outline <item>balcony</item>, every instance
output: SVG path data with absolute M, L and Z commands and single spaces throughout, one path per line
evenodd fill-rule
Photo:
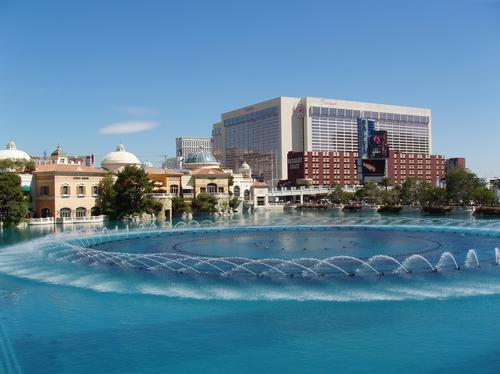
M 179 195 L 175 194 L 167 193 L 150 193 L 147 195 L 151 197 L 154 199 L 161 199 L 172 198 Z
M 102 222 L 107 219 L 107 216 L 103 215 L 98 215 L 100 216 L 95 216 L 73 217 L 60 217 L 56 219 L 55 223 L 60 224 L 64 224 L 85 223 L 95 223 Z
M 55 222 L 53 217 L 46 217 L 44 218 L 30 218 L 28 223 L 30 224 L 28 225 L 43 225 L 54 224 Z

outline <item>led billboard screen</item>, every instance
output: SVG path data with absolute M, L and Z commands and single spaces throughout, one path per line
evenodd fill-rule
M 382 177 L 385 176 L 385 171 L 386 161 L 383 159 L 376 159 L 378 160 L 370 159 L 363 159 L 362 162 L 362 172 L 363 176 L 378 176 Z
M 368 143 L 368 159 L 383 159 L 388 158 L 389 154 L 389 150 L 387 142 L 387 131 L 372 131 L 369 136 Z

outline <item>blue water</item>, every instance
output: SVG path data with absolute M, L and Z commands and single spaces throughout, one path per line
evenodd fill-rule
M 210 277 L 184 276 L 123 270 L 102 266 L 89 267 L 90 263 L 44 262 L 38 259 L 38 252 L 46 243 L 43 234 L 32 231 L 3 231 L 0 254 L 0 368 L 3 372 L 96 373 L 131 373 L 254 372 L 321 373 L 344 372 L 462 372 L 497 373 L 500 366 L 500 337 L 497 331 L 500 313 L 500 268 L 493 265 L 494 257 L 492 246 L 500 246 L 497 236 L 459 236 L 449 233 L 404 233 L 416 239 L 409 242 L 405 252 L 418 251 L 439 240 L 454 253 L 463 267 L 465 251 L 471 244 L 476 244 L 482 267 L 456 271 L 448 266 L 438 273 L 424 272 L 407 276 L 389 273 L 380 278 L 362 274 L 353 278 L 334 277 L 325 281 L 310 279 L 214 279 Z M 352 240 L 358 240 L 357 255 L 365 256 L 366 239 L 349 233 L 329 246 L 336 255 Z M 321 252 L 324 239 L 315 238 L 309 247 L 313 254 Z M 273 255 L 281 255 L 279 249 L 269 242 L 259 249 Z M 212 252 L 202 241 L 188 250 Z M 293 240 L 290 255 L 296 257 L 302 245 Z M 385 243 L 394 255 L 399 246 L 387 238 Z M 6 255 L 15 247 L 20 254 L 17 262 Z M 250 239 L 241 237 L 236 248 L 253 244 Z M 444 248 L 433 249 L 433 264 Z M 259 217 L 262 224 L 273 217 Z M 256 218 L 243 218 L 254 225 Z M 212 245 L 212 249 L 219 249 L 225 245 Z M 374 252 L 383 249 L 376 245 Z

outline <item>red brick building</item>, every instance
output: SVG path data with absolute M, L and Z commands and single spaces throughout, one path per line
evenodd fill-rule
M 445 177 L 445 165 L 446 161 L 443 155 L 438 155 L 408 154 L 390 150 L 387 165 L 386 175 L 394 185 L 402 184 L 408 177 L 417 177 L 422 180 L 424 180 L 434 186 L 435 186 Z
M 301 184 L 326 185 L 336 184 L 353 186 L 359 184 L 357 173 L 357 152 L 288 152 L 288 182 L 294 185 Z M 444 156 L 438 155 L 408 154 L 390 150 L 386 168 L 386 176 L 395 184 L 402 184 L 409 176 L 414 176 L 435 185 L 444 178 L 446 161 Z
M 454 158 L 450 158 L 446 160 L 446 163 L 445 168 L 446 172 L 451 172 L 457 170 L 463 170 L 467 167 L 466 166 L 465 158 L 456 157 Z

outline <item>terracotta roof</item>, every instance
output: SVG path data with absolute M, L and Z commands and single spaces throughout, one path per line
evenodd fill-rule
M 226 175 L 226 174 L 223 170 L 219 169 L 205 169 L 201 168 L 203 169 L 196 169 L 191 171 L 192 175 Z
M 104 170 L 82 165 L 66 164 L 42 164 L 36 166 L 35 173 L 52 172 L 56 172 L 79 173 L 90 173 L 107 174 L 108 172 Z
M 263 182 L 254 181 L 252 184 L 253 187 L 268 187 L 268 184 L 267 184 Z
M 154 168 L 145 168 L 146 173 L 151 174 L 162 174 L 174 176 L 182 176 L 183 174 L 181 172 L 169 169 L 160 168 L 156 168 L 152 167 Z

